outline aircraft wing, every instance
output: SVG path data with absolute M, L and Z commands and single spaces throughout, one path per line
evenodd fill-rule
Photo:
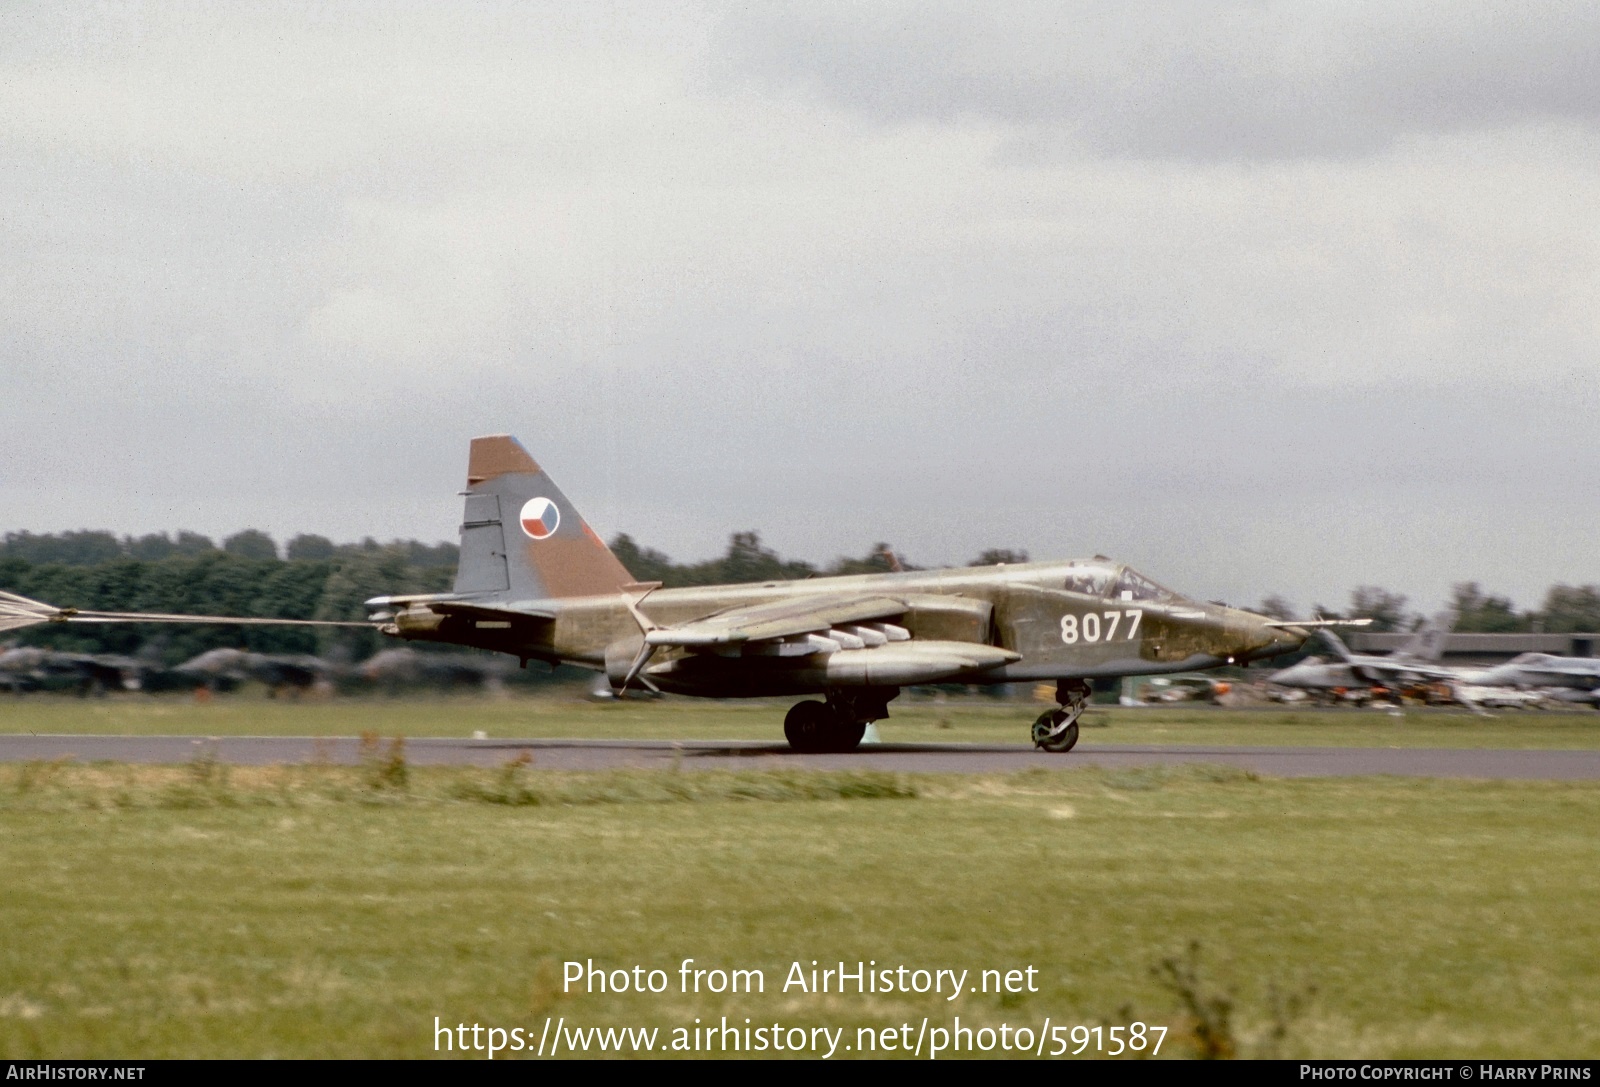
M 1376 662 L 1362 661 L 1360 667 L 1364 670 L 1402 678 L 1426 680 L 1453 680 L 1458 677 L 1454 669 L 1424 661 L 1414 661 Z
M 805 597 L 730 609 L 679 625 L 646 630 L 645 638 L 647 645 L 704 648 L 774 640 L 816 633 L 822 634 L 839 625 L 865 622 L 900 616 L 910 610 L 907 602 L 880 595 L 831 595 Z
M 1554 679 L 1562 679 L 1578 677 L 1600 677 L 1600 660 L 1592 659 L 1566 658 L 1567 659 L 1550 660 L 1517 666 L 1522 672 L 1535 677 L 1550 677 Z
M 1408 660 L 1396 660 L 1380 657 L 1356 656 L 1347 662 L 1353 673 L 1368 682 L 1389 686 L 1411 684 L 1422 682 L 1453 682 L 1458 678 L 1457 673 L 1450 668 L 1424 661 Z

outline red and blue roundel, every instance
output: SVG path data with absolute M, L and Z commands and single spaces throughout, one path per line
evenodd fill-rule
M 543 540 L 554 534 L 559 526 L 560 518 L 559 510 L 555 503 L 547 498 L 540 497 L 531 499 L 523 506 L 520 515 L 520 523 L 525 533 L 534 540 Z

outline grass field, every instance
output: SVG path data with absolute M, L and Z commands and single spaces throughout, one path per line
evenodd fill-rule
M 469 736 L 480 730 L 493 737 L 577 737 L 659 739 L 750 739 L 780 741 L 787 701 L 666 700 L 659 702 L 593 703 L 571 698 L 473 697 L 350 698 L 294 701 L 239 695 L 200 704 L 187 697 L 118 696 L 99 699 L 34 696 L 0 698 L 0 733 L 354 736 L 371 731 L 387 736 Z M 1084 743 L 1443 747 L 1592 749 L 1600 745 L 1600 714 L 1591 710 L 1506 712 L 1483 718 L 1464 711 L 1413 709 L 1398 717 L 1381 711 L 1262 708 L 1242 711 L 1198 706 L 1167 708 L 1093 708 L 1085 718 Z M 1026 744 L 1028 726 L 1041 707 L 1033 703 L 957 697 L 942 703 L 905 697 L 891 705 L 893 716 L 879 725 L 883 740 L 894 742 L 968 742 Z
M 1192 1056 L 1198 1029 L 1239 1056 L 1600 1056 L 1600 788 L 1588 783 L 1343 779 L 1273 780 L 1218 768 L 924 777 L 864 773 L 570 774 L 409 767 L 381 750 L 363 767 L 159 767 L 40 765 L 0 767 L 4 892 L 0 899 L 0 1050 L 6 1057 L 434 1056 L 434 1020 L 540 1032 L 547 1015 L 574 1024 L 674 1028 L 702 1021 L 847 1028 L 911 1025 L 1027 1026 L 1147 1022 L 1172 1028 L 1161 1056 Z M 781 992 L 792 961 L 1036 971 L 1038 992 L 960 997 Z M 662 995 L 561 993 L 562 962 L 592 959 L 608 968 L 661 967 L 673 981 Z M 766 992 L 738 996 L 676 992 L 683 958 L 705 967 L 764 969 Z

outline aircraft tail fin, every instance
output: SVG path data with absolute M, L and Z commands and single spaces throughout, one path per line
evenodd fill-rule
M 1334 651 L 1341 660 L 1348 662 L 1353 656 L 1352 652 L 1339 636 L 1330 629 L 1322 626 L 1315 631 Z
M 1455 609 L 1447 608 L 1423 623 L 1397 651 L 1395 655 L 1423 661 L 1437 661 L 1442 658 L 1446 639 L 1452 628 L 1457 617 Z
M 471 442 L 463 521 L 460 530 L 461 550 L 454 591 L 504 601 L 559 598 L 610 593 L 635 580 L 518 441 L 507 434 L 474 438 Z

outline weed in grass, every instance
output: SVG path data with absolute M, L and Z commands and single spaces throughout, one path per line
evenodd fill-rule
M 514 758 L 507 761 L 502 767 L 498 775 L 498 802 L 515 805 L 536 804 L 539 800 L 525 784 L 524 771 L 534 762 L 531 751 L 523 750 Z
M 1178 998 L 1188 1017 L 1188 1036 L 1199 1059 L 1233 1059 L 1237 1054 L 1237 1044 L 1233 1034 L 1231 1021 L 1235 1002 L 1232 992 L 1212 989 L 1200 979 L 1200 942 L 1196 940 L 1191 942 L 1186 955 L 1165 957 L 1151 971 L 1156 981 Z
M 72 761 L 70 757 L 64 757 L 51 760 L 31 760 L 21 764 L 17 776 L 16 791 L 19 795 L 28 793 L 48 787 L 59 779 L 61 770 Z
M 378 791 L 389 789 L 404 791 L 409 784 L 409 768 L 406 760 L 403 735 L 394 737 L 385 751 L 377 732 L 369 731 L 362 733 L 360 741 L 360 758 L 368 788 Z
M 1316 986 L 1308 985 L 1296 990 L 1288 991 L 1281 990 L 1276 983 L 1268 983 L 1267 1002 L 1270 1025 L 1259 1056 L 1266 1059 L 1281 1059 L 1284 1047 L 1289 1037 L 1290 1029 L 1304 1014 L 1317 991 Z
M 161 806 L 180 809 L 205 808 L 235 804 L 237 799 L 230 788 L 229 767 L 218 758 L 215 743 L 198 746 L 193 758 L 184 766 L 182 778 L 168 781 Z M 79 789 L 79 799 L 83 805 L 92 808 L 99 807 L 100 789 L 83 790 Z M 122 808 L 135 806 L 130 790 L 124 789 L 121 795 L 113 797 L 113 803 Z
M 201 746 L 188 764 L 188 775 L 193 784 L 200 787 L 214 786 L 218 781 L 222 772 L 217 754 L 216 744 L 212 742 Z

